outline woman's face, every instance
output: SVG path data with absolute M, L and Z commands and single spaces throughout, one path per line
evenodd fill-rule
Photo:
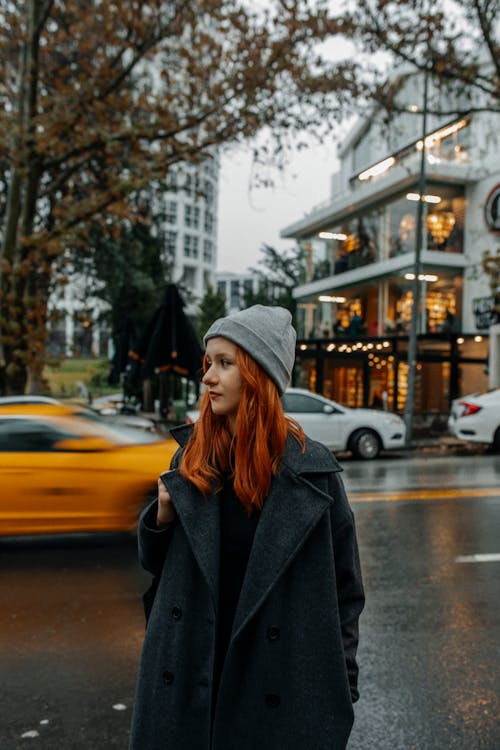
M 240 403 L 242 388 L 242 378 L 236 360 L 237 346 L 230 341 L 222 337 L 215 337 L 208 340 L 205 355 L 208 368 L 203 377 L 203 382 L 207 387 L 213 413 L 222 416 L 228 416 L 230 428 L 234 429 L 237 411 Z

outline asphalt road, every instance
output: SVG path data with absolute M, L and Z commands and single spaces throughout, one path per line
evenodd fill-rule
M 393 457 L 366 465 L 345 461 L 345 478 L 356 516 L 368 604 L 360 622 L 360 689 L 362 697 L 356 707 L 356 721 L 348 750 L 498 750 L 500 746 L 499 700 L 500 690 L 500 601 L 498 593 L 500 562 L 500 458 L 492 456 L 441 456 L 430 453 L 406 462 Z
M 500 600 L 498 590 L 500 547 L 500 458 L 491 456 L 442 456 L 432 454 L 409 458 L 396 456 L 369 463 L 344 460 L 344 476 L 356 517 L 368 603 L 361 620 L 360 665 L 361 700 L 356 705 L 356 721 L 348 750 L 496 750 L 500 749 L 499 673 Z M 126 748 L 136 674 L 144 627 L 140 596 L 149 580 L 137 567 L 133 537 L 103 537 L 0 541 L 0 672 L 0 749 L 11 750 L 28 747 L 40 750 L 101 750 Z

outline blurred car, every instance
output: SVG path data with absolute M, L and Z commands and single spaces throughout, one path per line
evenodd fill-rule
M 0 536 L 102 531 L 129 531 L 135 529 L 137 517 L 148 496 L 156 490 L 157 476 L 167 469 L 177 446 L 174 440 L 161 438 L 158 434 L 107 422 L 93 412 L 81 408 L 49 403 L 5 403 L 0 402 Z
M 45 396 L 33 395 L 14 395 L 10 396 L 6 396 L 0 397 L 0 406 L 23 404 L 48 404 L 57 405 L 62 403 L 54 398 Z
M 135 427 L 153 432 L 157 431 L 155 423 L 150 419 L 138 415 L 129 411 L 121 411 L 124 402 L 121 393 L 116 395 L 99 399 L 93 401 L 91 406 L 83 406 L 81 401 L 73 400 L 62 401 L 51 397 L 32 395 L 21 395 L 0 397 L 0 407 L 8 405 L 45 404 L 64 406 L 69 406 L 72 408 L 79 408 L 81 414 L 86 414 L 90 420 L 93 414 L 106 418 L 105 423 L 115 423 L 126 426 Z M 112 408 L 110 404 L 118 404 Z
M 448 420 L 448 431 L 457 438 L 468 441 L 487 444 L 496 452 L 500 452 L 500 387 L 484 393 L 473 394 L 458 398 L 452 401 L 451 410 Z
M 355 457 L 366 460 L 376 458 L 382 450 L 399 449 L 404 447 L 406 433 L 405 422 L 397 415 L 379 410 L 345 407 L 320 395 L 304 389 L 288 388 L 282 398 L 284 412 L 300 424 L 308 436 L 323 443 L 333 451 L 350 451 Z M 187 413 L 188 421 L 196 421 L 198 412 L 191 411 Z

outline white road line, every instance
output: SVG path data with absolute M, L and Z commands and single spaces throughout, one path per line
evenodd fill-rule
M 459 556 L 455 558 L 455 562 L 460 563 L 490 562 L 500 561 L 500 553 L 491 553 L 487 554 L 479 554 L 467 555 Z

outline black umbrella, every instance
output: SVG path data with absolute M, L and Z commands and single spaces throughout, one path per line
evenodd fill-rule
M 149 378 L 154 372 L 170 372 L 187 377 L 194 380 L 199 373 L 202 363 L 203 353 L 192 325 L 184 311 L 184 302 L 175 284 L 168 284 L 160 303 L 135 347 L 128 353 L 131 358 L 141 363 L 140 374 L 142 379 Z

